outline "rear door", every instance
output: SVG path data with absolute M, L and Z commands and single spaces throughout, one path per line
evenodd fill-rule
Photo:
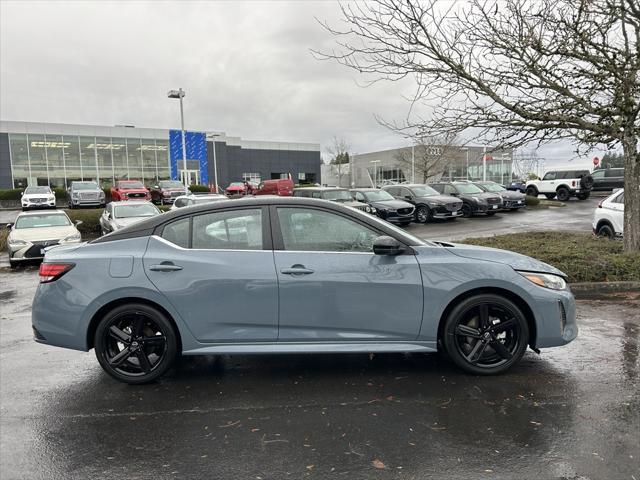
M 300 342 L 365 342 L 411 340 L 417 337 L 421 323 L 423 303 L 423 291 L 420 269 L 414 254 L 393 256 L 375 255 L 372 251 L 373 240 L 382 234 L 368 226 L 340 213 L 312 207 L 279 207 L 273 207 L 271 215 L 274 220 L 274 255 L 279 283 L 279 341 Z
M 278 326 L 278 289 L 272 249 L 267 207 L 254 206 L 229 210 L 217 210 L 179 219 L 165 226 L 160 234 L 151 236 L 144 258 L 144 268 L 148 277 L 179 313 L 198 341 L 205 343 L 228 342 L 276 341 Z

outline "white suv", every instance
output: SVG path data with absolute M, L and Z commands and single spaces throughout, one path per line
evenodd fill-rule
M 580 200 L 585 200 L 589 197 L 593 184 L 593 179 L 588 170 L 579 170 L 559 169 L 546 172 L 541 180 L 532 180 L 527 182 L 526 187 L 526 194 L 532 196 L 536 197 L 540 194 L 544 194 L 549 199 L 556 197 L 561 201 L 567 201 L 571 196 L 575 196 Z
M 611 238 L 620 237 L 623 235 L 624 223 L 624 190 L 620 190 L 615 191 L 612 195 L 601 201 L 595 211 L 592 225 L 594 234 Z

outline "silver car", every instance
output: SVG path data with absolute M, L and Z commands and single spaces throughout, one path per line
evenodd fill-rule
M 86 206 L 100 207 L 104 207 L 106 203 L 106 197 L 104 192 L 95 181 L 72 181 L 68 191 L 68 205 L 70 209 Z
M 104 211 L 99 220 L 102 236 L 112 232 L 154 216 L 162 214 L 156 206 L 150 202 L 145 201 L 139 202 L 119 201 L 117 202 L 111 202 L 106 206 Z
M 175 199 L 171 208 L 173 210 L 184 207 L 206 203 L 207 203 L 230 199 L 226 195 L 218 194 L 191 194 L 187 195 L 183 195 L 176 198 Z
M 564 274 L 556 268 L 526 256 L 493 248 L 426 242 L 377 217 L 334 202 L 304 198 L 263 196 L 205 204 L 181 209 L 150 218 L 76 248 L 57 247 L 47 252 L 32 307 L 32 325 L 36 342 L 85 351 L 94 348 L 98 361 L 107 373 L 119 380 L 133 384 L 150 382 L 169 370 L 178 355 L 303 353 L 445 352 L 457 366 L 473 374 L 498 374 L 517 364 L 529 346 L 535 350 L 563 345 L 573 340 L 578 333 L 575 303 Z
M 74 225 L 64 211 L 55 211 L 25 212 L 18 215 L 14 223 L 6 225 L 10 230 L 7 240 L 7 244 L 10 266 L 13 268 L 21 262 L 40 259 L 44 258 L 46 248 L 55 245 L 62 245 L 77 244 L 81 242 L 81 235 L 76 226 L 83 222 L 79 221 Z

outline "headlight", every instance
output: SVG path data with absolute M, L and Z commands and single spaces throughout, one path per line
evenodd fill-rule
M 525 272 L 519 271 L 519 273 L 533 283 L 539 286 L 555 290 L 564 290 L 567 288 L 567 284 L 565 280 L 561 277 L 556 275 L 530 272 Z
M 55 197 L 53 196 L 49 196 L 48 199 L 48 201 L 54 201 L 55 199 Z
M 427 204 L 431 207 L 439 207 L 444 205 L 443 203 L 439 202 L 432 202 Z
M 81 240 L 81 235 L 82 234 L 78 233 L 66 237 L 61 240 L 62 243 L 71 242 L 77 242 Z
M 101 197 L 99 198 L 105 198 L 105 194 L 104 191 L 101 191 L 99 196 Z
M 371 213 L 372 213 L 372 209 L 371 207 L 367 205 L 368 206 L 365 206 L 364 210 L 366 211 L 364 212 Z
M 377 212 L 376 208 L 372 207 L 370 207 L 371 209 L 371 213 L 375 213 Z
M 79 192 L 73 192 L 72 195 L 72 197 L 77 198 L 79 196 Z
M 8 244 L 10 247 L 14 247 L 25 246 L 29 244 L 25 241 L 19 239 L 15 239 L 15 240 L 10 237 L 8 239 Z

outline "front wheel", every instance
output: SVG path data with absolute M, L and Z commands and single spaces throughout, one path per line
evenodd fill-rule
M 530 186 L 531 187 L 527 187 L 525 191 L 527 196 L 537 197 L 539 193 L 538 194 L 538 190 L 534 187 Z
M 605 237 L 611 239 L 615 238 L 615 234 L 612 227 L 607 224 L 603 224 L 605 225 L 600 226 L 597 231 L 597 235 L 601 237 Z
M 426 223 L 430 221 L 432 216 L 430 209 L 428 207 L 422 206 L 417 209 L 416 214 L 416 221 L 419 223 Z
M 461 301 L 451 312 L 445 322 L 443 333 L 443 343 L 446 352 L 452 361 L 466 372 L 479 375 L 490 375 L 503 373 L 520 360 L 526 350 L 529 339 L 529 331 L 526 319 L 521 311 L 514 303 L 502 296 L 491 294 L 475 295 Z
M 470 205 L 465 203 L 464 203 L 461 209 L 462 213 L 462 215 L 464 218 L 468 218 L 472 216 L 472 209 Z
M 119 306 L 107 314 L 100 322 L 96 330 L 94 341 L 96 357 L 105 372 L 120 381 L 130 384 L 140 384 L 152 382 L 166 372 L 172 365 L 177 355 L 177 335 L 169 319 L 159 310 L 144 304 L 131 303 Z

